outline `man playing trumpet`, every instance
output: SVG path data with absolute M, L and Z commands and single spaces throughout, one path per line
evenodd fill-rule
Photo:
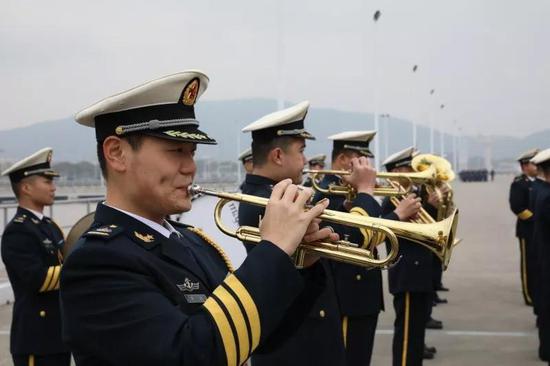
M 392 350 L 394 366 L 411 365 L 421 365 L 423 358 L 433 358 L 434 348 L 425 347 L 424 343 L 426 324 L 430 317 L 433 297 L 433 254 L 423 246 L 400 237 L 399 242 L 399 249 L 400 261 L 388 271 L 389 289 L 394 297 L 393 303 L 396 315 Z M 382 207 L 382 214 L 384 218 L 401 221 L 418 220 L 417 215 L 421 208 L 420 198 L 410 195 L 399 202 L 397 208 L 389 197 L 385 198 Z M 388 172 L 405 174 L 414 172 L 411 163 L 416 151 L 415 147 L 409 147 L 390 156 L 382 163 Z M 434 192 L 429 200 L 436 204 L 437 198 Z M 399 206 L 403 206 L 404 210 L 398 210 Z M 408 184 L 411 182 L 403 182 L 400 184 Z
M 331 264 L 334 274 L 338 298 L 342 315 L 342 329 L 346 347 L 347 365 L 369 365 L 371 359 L 375 333 L 379 312 L 384 309 L 381 272 L 379 269 L 370 269 L 348 264 L 332 262 Z M 326 174 L 319 185 L 323 189 L 327 189 L 331 184 L 340 185 L 341 181 L 354 191 L 353 198 L 350 202 L 343 196 L 327 195 L 318 191 L 313 201 L 317 202 L 324 198 L 330 198 L 331 202 L 329 208 L 335 210 L 373 217 L 379 217 L 381 212 L 380 206 L 374 198 L 376 179 L 376 171 L 371 165 L 368 159 L 374 156 L 368 147 L 377 131 L 347 131 L 327 137 L 333 141 L 332 156 L 332 170 L 349 172 L 350 174 L 339 176 L 332 174 Z M 332 225 L 338 234 L 351 242 L 369 245 L 371 240 L 377 240 L 371 233 L 354 228 L 338 225 Z M 405 203 L 399 207 L 400 211 L 405 208 Z
M 61 301 L 64 339 L 74 353 L 76 365 L 242 365 L 257 348 L 270 348 L 295 330 L 290 326 L 303 321 L 309 308 L 303 305 L 315 300 L 318 294 L 310 289 L 323 287 L 324 276 L 321 266 L 310 259 L 311 267 L 299 272 L 290 259 L 300 242 L 338 238 L 327 229 L 320 230 L 314 218 L 326 208 L 326 201 L 304 212 L 304 205 L 311 195 L 311 191 L 301 191 L 286 178 L 274 186 L 260 229 L 262 240 L 239 268 L 234 270 L 222 250 L 199 229 L 164 219 L 169 215 L 191 210 L 191 198 L 188 192 L 196 170 L 194 156 L 197 144 L 214 144 L 215 140 L 199 129 L 194 110 L 195 102 L 207 88 L 209 78 L 200 71 L 191 70 L 157 79 L 100 101 L 78 113 L 76 119 L 80 124 L 95 128 L 99 160 L 107 186 L 106 201 L 98 205 L 93 224 L 84 234 L 65 262 L 61 278 Z
M 271 195 L 272 187 L 284 179 L 291 179 L 296 185 L 302 182 L 302 173 L 306 160 L 304 153 L 307 139 L 315 138 L 305 130 L 304 124 L 310 102 L 302 102 L 289 108 L 265 116 L 244 128 L 242 132 L 252 132 L 253 173 L 247 175 L 242 190 L 244 194 L 265 197 Z M 312 284 L 307 291 L 320 294 L 314 303 L 304 303 L 309 310 L 307 317 L 292 325 L 297 329 L 293 334 L 289 334 L 279 346 L 254 355 L 252 359 L 254 366 L 278 365 L 310 365 L 345 366 L 345 354 L 340 325 L 340 318 L 329 261 L 323 258 L 320 262 L 326 277 L 324 289 Z M 264 208 L 242 202 L 239 206 L 239 225 L 257 226 L 260 219 L 264 220 Z M 245 242 L 250 257 L 258 248 L 251 244 Z M 285 286 L 283 281 L 280 286 Z

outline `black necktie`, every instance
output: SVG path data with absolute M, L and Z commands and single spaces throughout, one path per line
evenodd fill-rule
M 198 264 L 197 258 L 196 258 L 195 254 L 191 248 L 188 243 L 185 242 L 181 236 L 181 235 L 176 232 L 172 232 L 169 237 L 169 240 L 175 242 L 183 248 L 185 249 L 185 250 L 189 255 L 191 257 L 195 264 Z

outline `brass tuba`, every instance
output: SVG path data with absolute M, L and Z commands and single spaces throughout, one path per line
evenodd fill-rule
M 426 185 L 427 193 L 434 192 L 439 196 L 441 203 L 438 207 L 437 220 L 440 220 L 450 215 L 454 209 L 453 192 L 450 182 L 454 180 L 455 174 L 449 161 L 441 157 L 430 154 L 419 154 L 413 158 L 411 165 L 414 170 L 420 172 L 430 169 L 436 169 L 436 179 Z
M 324 210 L 319 218 L 324 221 L 353 227 L 376 234 L 371 237 L 379 238 L 381 234 L 386 236 L 390 245 L 390 250 L 386 258 L 378 259 L 374 258 L 374 247 L 379 244 L 379 240 L 370 240 L 366 247 L 345 241 L 329 242 L 301 243 L 298 248 L 296 262 L 297 266 L 302 265 L 305 252 L 311 252 L 333 260 L 362 266 L 383 268 L 387 267 L 396 259 L 398 251 L 398 236 L 425 246 L 436 254 L 443 262 L 448 264 L 458 221 L 458 211 L 456 211 L 446 219 L 440 222 L 429 224 L 421 224 L 402 222 L 330 210 Z M 215 208 L 215 221 L 219 229 L 227 235 L 246 241 L 257 243 L 261 241 L 260 233 L 257 227 L 242 226 L 234 230 L 225 226 L 221 220 L 221 211 L 224 205 L 231 201 L 236 201 L 263 207 L 267 207 L 268 199 L 251 195 L 210 190 L 195 185 L 189 188 L 191 194 L 204 194 L 218 197 L 220 199 Z

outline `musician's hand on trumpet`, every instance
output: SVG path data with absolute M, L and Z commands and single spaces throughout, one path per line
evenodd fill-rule
M 294 254 L 298 246 L 302 242 L 313 242 L 323 240 L 327 240 L 331 241 L 338 240 L 338 235 L 334 233 L 328 228 L 320 229 L 319 224 L 320 220 L 316 219 L 327 208 L 329 201 L 324 199 L 308 210 L 303 210 L 314 191 L 307 189 L 300 190 L 296 185 L 293 185 L 290 179 L 286 179 L 275 185 L 266 207 L 265 214 L 260 225 L 260 232 L 261 238 L 271 242 L 290 256 Z M 315 256 L 310 258 L 306 258 L 305 266 L 312 264 L 318 258 Z
M 434 189 L 428 192 L 427 203 L 431 205 L 432 207 L 437 208 L 441 204 L 443 196 L 442 195 L 441 191 L 438 190 L 440 189 Z
M 414 194 L 410 194 L 401 200 L 395 209 L 394 212 L 399 218 L 400 221 L 409 221 L 409 219 L 414 218 L 419 212 L 422 206 L 421 199 Z
M 358 158 L 351 158 L 351 174 L 342 176 L 342 180 L 346 183 L 351 185 L 355 189 L 357 193 L 367 193 L 373 195 L 376 183 L 376 169 L 370 165 L 369 160 L 363 156 Z

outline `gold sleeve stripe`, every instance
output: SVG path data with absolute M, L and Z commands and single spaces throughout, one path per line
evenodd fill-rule
M 228 313 L 230 316 L 236 331 L 239 345 L 239 364 L 243 363 L 248 358 L 250 351 L 249 336 L 246 322 L 244 316 L 238 303 L 231 293 L 226 290 L 223 286 L 219 286 L 214 292 L 214 294 L 226 308 Z
M 45 292 L 48 287 L 52 279 L 52 275 L 54 270 L 54 266 L 50 266 L 48 269 L 46 276 L 42 285 L 39 291 L 40 292 Z
M 213 297 L 210 297 L 205 301 L 204 306 L 211 315 L 215 322 L 222 339 L 227 361 L 227 366 L 236 366 L 237 364 L 236 344 L 235 339 L 228 320 L 225 314 L 220 306 L 217 302 Z
M 533 214 L 529 209 L 525 209 L 517 215 L 519 219 L 524 220 L 526 220 L 532 217 L 533 215 Z
M 60 274 L 61 266 L 59 265 L 54 267 L 54 270 L 51 283 L 50 284 L 46 290 L 46 291 L 50 291 L 54 290 L 57 285 L 58 287 Z
M 238 299 L 243 306 L 245 310 L 245 312 L 250 324 L 252 341 L 251 348 L 251 353 L 258 345 L 260 340 L 261 334 L 261 325 L 258 310 L 254 301 L 247 290 L 235 275 L 231 275 L 226 278 L 225 282 L 228 287 L 237 295 Z

